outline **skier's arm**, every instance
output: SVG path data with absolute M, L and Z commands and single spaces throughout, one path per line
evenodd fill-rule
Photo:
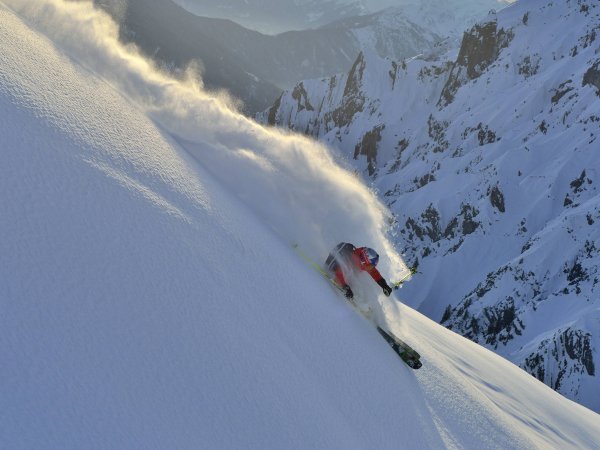
M 368 265 L 370 266 L 366 268 L 366 270 L 373 279 L 373 280 L 379 284 L 380 280 L 384 279 L 383 278 L 382 276 L 375 266 L 371 265 Z
M 388 285 L 386 281 L 379 272 L 375 266 L 371 266 L 366 270 L 373 279 L 382 289 L 385 295 L 388 296 L 391 294 L 392 290 Z

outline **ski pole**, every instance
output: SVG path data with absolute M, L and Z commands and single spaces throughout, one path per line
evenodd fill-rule
M 412 267 L 414 268 L 411 268 L 408 274 L 398 281 L 392 283 L 393 289 L 395 290 L 399 289 L 404 282 L 410 277 L 414 274 L 417 273 L 416 267 Z
M 293 247 L 300 256 L 310 265 L 322 275 L 326 277 L 327 277 L 327 273 L 324 271 L 322 269 L 318 264 L 313 261 L 300 249 L 298 244 L 293 244 Z
M 341 290 L 341 288 L 337 282 L 330 277 L 328 273 L 323 270 L 320 265 L 315 262 L 306 255 L 300 248 L 298 244 L 292 244 L 292 246 L 301 258 L 305 260 L 309 265 L 319 273 L 327 280 L 333 284 L 336 288 Z

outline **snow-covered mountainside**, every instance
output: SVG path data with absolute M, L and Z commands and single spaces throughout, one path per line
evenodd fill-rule
M 327 79 L 304 81 L 288 92 L 260 117 L 262 121 L 300 131 L 336 147 L 362 171 L 397 217 L 397 243 L 411 264 L 419 265 L 419 272 L 404 292 L 408 302 L 433 319 L 504 356 L 566 396 L 600 412 L 600 283 L 600 169 L 600 97 L 600 3 L 590 0 L 546 1 L 521 1 L 485 19 L 465 33 L 460 46 L 440 57 L 435 53 L 407 61 L 383 60 L 371 54 L 360 55 L 349 73 Z
M 115 38 L 115 25 L 88 4 L 59 0 L 4 0 L 0 5 L 0 199 L 4 211 L 0 216 L 0 353 L 2 360 L 0 443 L 10 449 L 61 448 L 275 448 L 454 448 L 596 448 L 600 439 L 600 415 L 569 401 L 504 359 L 434 323 L 392 298 L 377 299 L 387 325 L 420 350 L 425 365 L 416 373 L 403 364 L 367 322 L 353 312 L 291 249 L 288 241 L 297 240 L 316 259 L 342 238 L 380 248 L 382 271 L 391 277 L 400 276 L 404 267 L 385 236 L 385 214 L 376 198 L 353 176 L 335 165 L 327 149 L 306 139 L 263 128 L 232 111 L 193 84 L 180 83 L 154 70 L 135 50 L 121 46 Z

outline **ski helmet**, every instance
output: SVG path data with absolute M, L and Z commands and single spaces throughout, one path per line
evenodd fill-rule
M 375 266 L 377 265 L 379 260 L 379 256 L 377 252 L 371 248 L 366 248 L 366 253 L 371 265 Z

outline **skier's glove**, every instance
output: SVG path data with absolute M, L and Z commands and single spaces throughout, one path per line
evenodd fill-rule
M 387 285 L 386 281 L 383 278 L 377 282 L 382 289 L 384 294 L 389 297 L 390 296 L 392 292 L 392 288 L 391 287 Z
M 351 299 L 353 298 L 353 293 L 351 289 L 348 285 L 346 285 L 342 287 L 344 294 L 346 298 Z

